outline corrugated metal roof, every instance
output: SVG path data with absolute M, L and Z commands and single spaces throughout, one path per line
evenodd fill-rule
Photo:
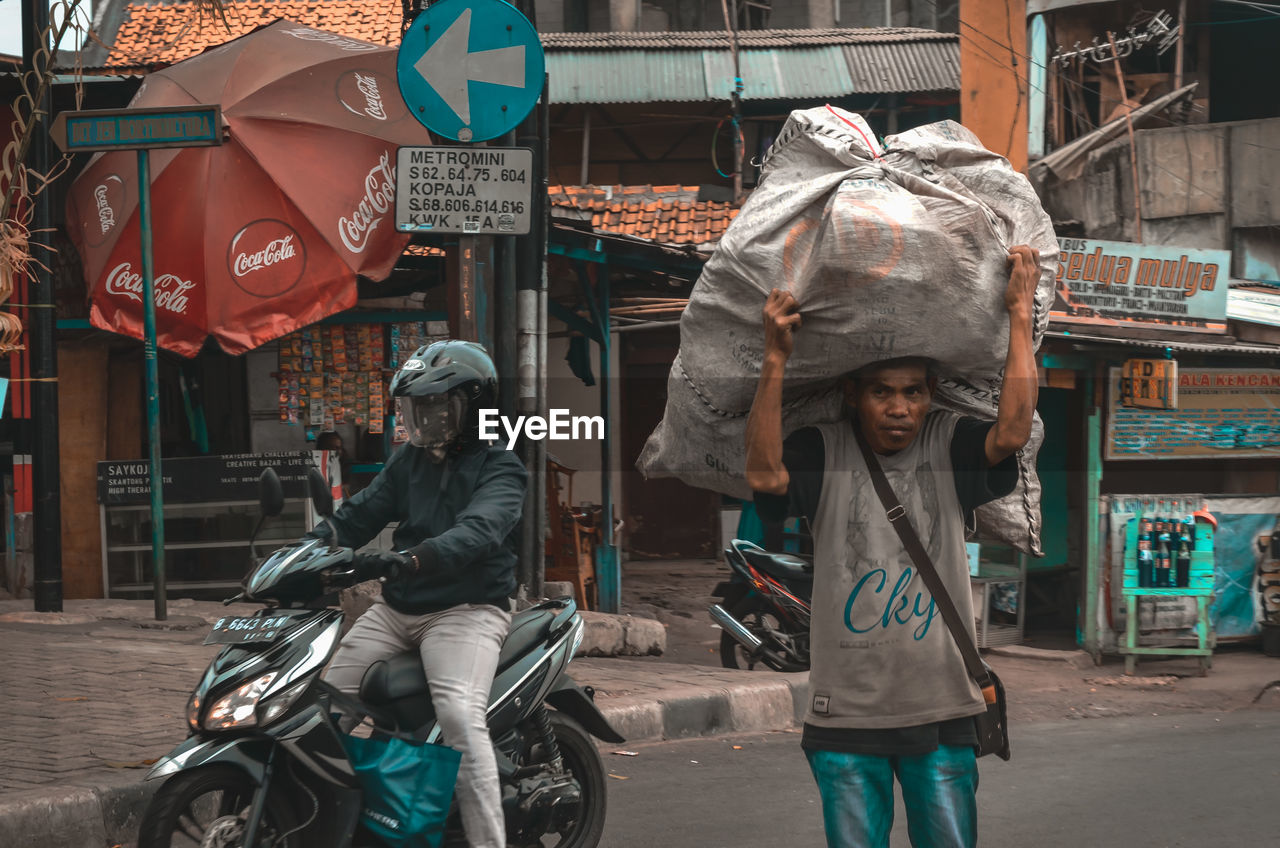
M 839 46 L 761 50 L 743 50 L 739 55 L 741 73 L 744 83 L 743 100 L 758 100 L 844 96 L 855 92 L 847 64 Z M 708 99 L 727 99 L 733 85 L 733 66 L 731 52 L 707 50 L 703 54 Z
M 949 41 L 959 43 L 956 34 L 917 28 L 868 27 L 863 28 L 783 29 L 743 30 L 738 33 L 739 49 L 753 49 L 782 47 L 840 45 L 858 43 L 885 43 L 923 41 Z M 729 35 L 723 30 L 709 31 L 635 32 L 586 32 L 542 33 L 540 37 L 547 51 L 598 49 L 658 50 L 667 49 L 729 49 Z
M 549 98 L 551 103 L 609 103 L 706 101 L 710 99 L 726 99 L 728 94 L 714 98 L 708 97 L 702 54 L 692 51 L 630 51 L 608 52 L 546 52 L 546 65 L 549 76 Z
M 860 93 L 900 93 L 943 90 L 958 91 L 960 82 L 960 61 L 958 40 L 949 42 L 935 40 L 892 43 L 846 44 L 842 49 L 852 75 L 853 90 Z
M 959 43 L 953 36 L 947 40 L 915 41 L 869 44 L 790 47 L 742 50 L 739 55 L 744 100 L 828 98 L 860 93 L 906 93 L 922 91 L 959 91 Z M 638 49 L 633 46 L 601 50 L 553 50 L 546 53 L 552 103 L 701 102 L 727 100 L 733 84 L 732 57 L 730 50 Z M 632 33 L 614 33 L 605 35 L 649 35 Z

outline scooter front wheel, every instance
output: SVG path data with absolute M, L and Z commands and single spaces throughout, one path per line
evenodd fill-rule
M 139 833 L 138 848 L 247 848 L 243 841 L 245 821 L 256 787 L 244 772 L 232 766 L 215 765 L 176 775 L 163 784 L 153 797 L 143 817 Z M 263 819 L 258 831 L 255 848 L 302 848 L 299 837 L 292 833 L 295 823 L 292 811 L 283 798 L 268 796 Z

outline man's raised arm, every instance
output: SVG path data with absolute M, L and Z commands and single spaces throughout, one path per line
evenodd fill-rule
M 989 465 L 994 466 L 1026 445 L 1030 437 L 1033 417 L 1038 395 L 1037 374 L 1032 343 L 1032 324 L 1034 313 L 1034 298 L 1040 274 L 1038 251 L 1023 244 L 1009 249 L 1010 277 L 1005 296 L 1005 304 L 1009 319 L 1009 340 L 996 423 L 988 432 L 985 449 Z
M 763 311 L 765 346 L 761 372 L 746 428 L 746 480 L 754 491 L 782 495 L 788 492 L 789 476 L 782 459 L 783 444 L 781 405 L 783 377 L 786 363 L 793 349 L 793 332 L 801 326 L 796 299 L 789 293 L 775 288 L 771 291 Z

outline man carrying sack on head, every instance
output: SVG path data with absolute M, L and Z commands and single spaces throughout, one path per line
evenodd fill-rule
M 782 379 L 802 317 L 791 293 L 773 289 L 764 308 L 765 353 L 746 433 L 746 476 L 762 519 L 776 522 L 789 514 L 807 516 L 813 533 L 815 557 L 810 698 L 802 742 L 822 798 L 829 848 L 887 848 L 893 819 L 895 776 L 902 788 L 912 845 L 918 848 L 969 848 L 977 844 L 977 749 L 991 750 L 984 687 L 986 680 L 977 652 L 964 534 L 976 507 L 1012 492 L 1019 478 L 1014 456 L 1029 440 L 1038 391 L 1031 330 L 1040 257 L 1031 247 L 1021 246 L 1009 250 L 1009 280 L 1004 298 L 1010 333 L 996 421 L 992 423 L 929 409 L 936 383 L 928 360 L 908 357 L 872 363 L 844 379 L 847 420 L 798 430 L 782 439 Z

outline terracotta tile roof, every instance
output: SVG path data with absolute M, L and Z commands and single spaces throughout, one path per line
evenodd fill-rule
M 424 245 L 411 245 L 404 250 L 404 255 L 426 257 L 445 257 L 446 253 L 443 249 Z
M 640 238 L 663 244 L 704 247 L 715 245 L 740 209 L 733 203 L 698 199 L 698 186 L 644 186 L 552 186 L 547 190 L 553 216 L 588 221 L 594 230 Z
M 106 68 L 133 68 L 171 64 L 243 35 L 260 26 L 282 18 L 349 37 L 384 45 L 398 45 L 400 38 L 401 11 L 399 3 L 368 0 L 229 0 L 225 4 L 228 28 L 199 14 L 193 3 L 128 3 L 111 46 L 113 50 L 102 64 Z

